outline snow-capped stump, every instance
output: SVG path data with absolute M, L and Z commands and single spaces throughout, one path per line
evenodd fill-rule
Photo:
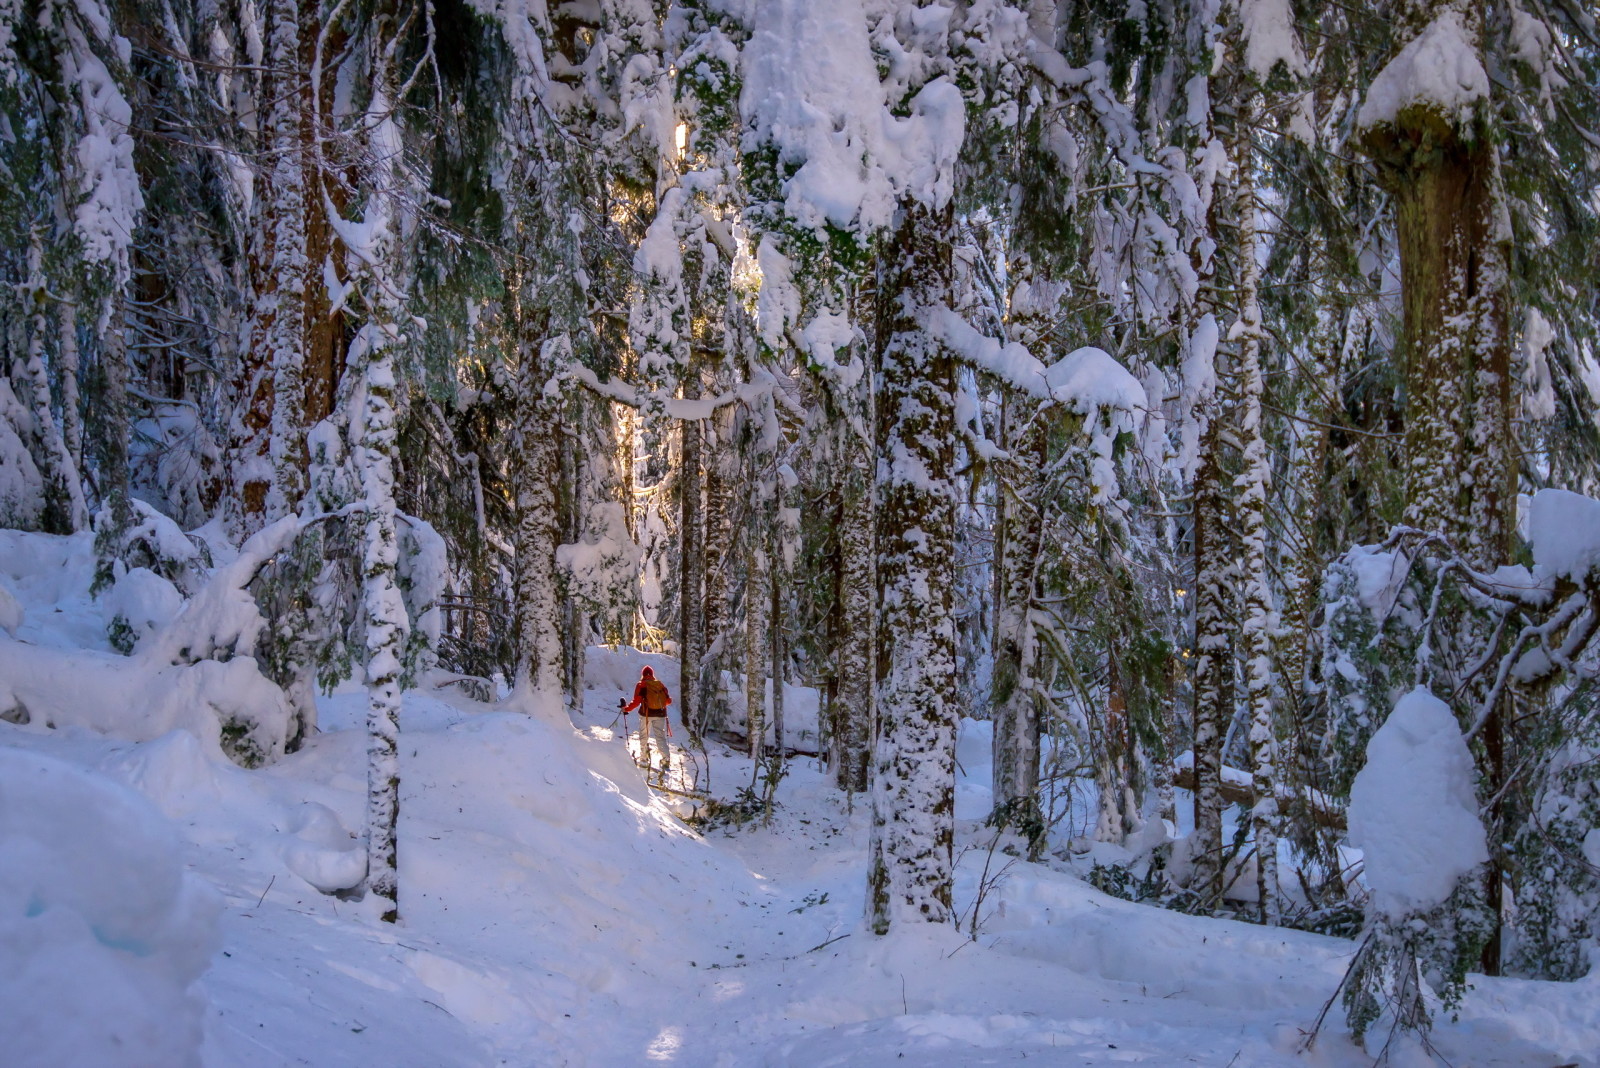
M 93 774 L 35 753 L 0 748 L 0 960 L 0 1026 L 6 1063 L 24 1065 L 156 1064 L 198 1065 L 205 1003 L 191 986 L 206 969 L 216 944 L 217 894 L 197 876 L 187 873 L 178 840 L 169 825 L 142 797 Z
M 1484 828 L 1478 816 L 1472 756 L 1450 707 L 1422 687 L 1406 695 L 1367 744 L 1367 761 L 1350 788 L 1349 841 L 1365 853 L 1365 873 L 1375 913 L 1393 920 L 1424 913 L 1446 902 L 1460 880 L 1489 859 Z
M 289 869 L 322 893 L 332 893 L 357 886 L 367 874 L 367 858 L 364 841 L 353 837 L 333 811 L 320 803 L 304 802 L 295 810 L 283 848 L 283 859 Z

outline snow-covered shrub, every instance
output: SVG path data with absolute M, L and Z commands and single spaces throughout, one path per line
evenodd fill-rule
M 168 823 L 143 799 L 124 787 L 37 754 L 0 748 L 0 962 L 0 1022 L 5 1064 L 19 1066 L 143 1064 L 176 1066 L 198 1065 L 205 1003 L 192 986 L 206 968 L 217 943 L 215 923 L 220 904 L 211 888 L 185 870 L 180 846 Z
M 309 523 L 266 560 L 248 580 L 247 592 L 262 621 L 252 633 L 248 651 L 261 663 L 263 672 L 287 693 L 295 711 L 296 724 L 288 737 L 291 749 L 315 724 L 315 688 L 327 691 L 349 678 L 365 654 L 360 611 L 360 512 L 350 517 L 334 517 Z M 441 615 L 438 605 L 447 571 L 444 542 L 428 523 L 405 515 L 399 525 L 399 586 L 411 626 L 403 660 L 403 685 L 410 686 L 430 667 L 439 636 Z
M 127 656 L 133 652 L 139 641 L 171 621 L 182 609 L 184 598 L 175 585 L 146 567 L 135 567 L 122 574 L 111 588 L 102 595 L 100 602 L 111 646 Z
M 1513 842 L 1513 853 L 1520 876 L 1511 960 L 1518 971 L 1541 978 L 1568 980 L 1583 977 L 1600 964 L 1600 695 L 1592 683 L 1581 686 L 1563 702 L 1551 733 L 1568 739 L 1555 749 L 1534 793 L 1529 820 Z
M 151 399 L 149 413 L 133 424 L 129 453 L 131 485 L 136 492 L 154 502 L 186 528 L 202 526 L 214 511 L 223 487 L 222 451 L 196 406 L 189 400 Z
M 96 572 L 92 592 L 97 594 L 115 583 L 130 570 L 144 568 L 169 581 L 185 596 L 192 595 L 202 582 L 209 555 L 203 544 L 191 538 L 171 519 L 136 497 L 127 501 L 131 518 L 125 527 L 119 528 L 110 509 L 103 509 L 95 517 Z
M 1451 708 L 1425 689 L 1417 688 L 1401 699 L 1367 745 L 1367 760 L 1350 788 L 1349 833 L 1351 843 L 1365 852 L 1365 879 L 1370 889 L 1367 933 L 1345 979 L 1344 1002 L 1352 1031 L 1359 1040 L 1384 1009 L 1384 998 L 1392 999 L 1396 1024 L 1408 1030 L 1426 1030 L 1430 1021 L 1422 981 L 1451 1009 L 1464 993 L 1466 976 L 1495 928 L 1485 900 L 1482 874 L 1490 855 L 1474 792 L 1475 770 L 1472 756 Z
M 1356 546 L 1329 564 L 1324 575 L 1323 678 L 1327 712 L 1324 754 L 1334 775 L 1330 785 L 1337 794 L 1345 795 L 1362 764 L 1367 744 L 1396 700 L 1413 686 L 1417 647 L 1431 589 L 1426 568 L 1405 553 L 1384 546 Z
M 89 651 L 66 651 L 28 643 L 0 640 L 0 718 L 47 727 L 77 726 L 135 741 L 151 740 L 177 728 L 191 733 L 212 749 L 249 768 L 272 762 L 284 753 L 289 707 L 281 690 L 261 674 L 252 658 L 242 657 L 162 664 L 155 656 L 165 638 L 164 632 L 132 659 Z

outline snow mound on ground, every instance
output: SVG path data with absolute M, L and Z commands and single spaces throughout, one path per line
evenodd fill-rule
M 0 711 L 16 721 L 50 727 L 79 726 L 133 741 L 150 741 L 178 728 L 191 732 L 212 752 L 225 753 L 243 765 L 255 766 L 278 759 L 284 750 L 290 708 L 282 690 L 262 675 L 250 657 L 156 668 L 144 657 L 128 658 L 85 650 L 72 653 L 0 638 Z
M 295 813 L 284 846 L 284 860 L 287 867 L 321 892 L 328 893 L 356 887 L 367 875 L 367 858 L 363 842 L 350 834 L 332 810 L 318 802 L 304 802 Z
M 4 1034 L 7 1065 L 197 1065 L 205 1004 L 189 987 L 205 971 L 215 945 L 218 897 L 202 881 L 186 872 L 171 826 L 134 793 L 53 759 L 13 749 L 0 749 L 0 1034 Z
M 1393 919 L 1429 910 L 1446 900 L 1460 878 L 1488 860 L 1485 835 L 1473 789 L 1473 762 L 1465 740 L 1448 705 L 1420 687 L 1404 697 L 1367 745 L 1367 762 L 1353 782 L 1348 816 L 1350 842 L 1365 853 L 1365 874 L 1377 912 Z
M 184 597 L 173 583 L 146 567 L 136 567 L 124 573 L 101 599 L 102 616 L 109 627 L 119 620 L 130 629 L 136 643 L 168 623 L 183 609 Z

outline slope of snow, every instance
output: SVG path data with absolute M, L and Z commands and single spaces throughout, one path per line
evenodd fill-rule
M 259 771 L 240 770 L 182 729 L 138 743 L 81 727 L 0 724 L 0 759 L 70 768 L 95 798 L 139 793 L 156 811 L 140 817 L 182 845 L 163 847 L 120 835 L 118 895 L 172 871 L 174 853 L 224 901 L 209 966 L 186 996 L 205 1006 L 198 1056 L 205 1066 L 707 1065 L 1041 1064 L 1370 1065 L 1332 1023 L 1311 1053 L 1296 1052 L 1354 948 L 1343 940 L 1182 915 L 1106 897 L 1072 875 L 988 852 L 984 724 L 963 727 L 955 906 L 964 929 L 911 926 L 880 940 L 862 928 L 868 807 L 838 794 L 812 760 L 791 761 L 771 824 L 694 833 L 677 818 L 692 802 L 645 786 L 615 722 L 615 706 L 648 662 L 676 692 L 677 672 L 667 657 L 591 649 L 586 708 L 573 724 L 550 723 L 432 690 L 407 694 L 401 726 L 400 926 L 372 921 L 362 905 L 317 890 L 349 880 L 349 854 L 358 852 L 365 786 L 364 695 L 357 687 L 320 700 L 321 733 L 303 750 Z M 1482 1066 L 1597 1064 L 1600 981 L 1560 984 L 1475 979 L 1457 1022 L 1441 1022 L 1434 1042 L 1451 1063 Z M 93 610 L 80 589 L 9 575 L 27 616 L 19 632 L 63 644 Z M 65 827 L 58 848 L 96 854 L 118 818 L 105 801 L 51 797 Z M 92 988 L 39 1004 L 0 998 L 0 1034 L 70 1029 Z M 753 781 L 751 763 L 718 747 L 690 762 L 723 798 Z M 0 975 L 14 974 L 27 949 L 0 934 Z M 25 922 L 26 902 L 0 898 L 0 933 Z M 47 959 L 69 960 L 76 944 L 63 936 L 45 946 Z M 60 1063 L 5 1048 L 7 1066 Z M 182 1010 L 149 1011 L 183 1038 Z M 151 1064 L 149 1049 L 91 1063 Z M 67 540 L 40 540 L 27 551 L 45 559 Z M 4 814 L 4 849 L 18 836 Z M 978 941 L 965 936 L 976 908 Z

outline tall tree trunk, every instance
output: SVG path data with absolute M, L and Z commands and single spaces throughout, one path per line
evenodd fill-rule
M 877 623 L 876 606 L 875 504 L 871 468 L 873 458 L 868 441 L 862 440 L 863 429 L 848 418 L 838 421 L 839 459 L 844 468 L 839 531 L 839 589 L 841 623 L 836 655 L 838 680 L 836 700 L 832 709 L 834 769 L 837 786 L 850 794 L 866 791 L 869 781 L 869 764 L 876 718 L 875 656 Z
M 299 65 L 301 53 L 300 3 L 296 0 L 273 0 L 269 14 L 268 58 L 272 68 L 267 123 L 273 165 L 267 180 L 271 256 L 264 276 L 258 283 L 255 342 L 265 349 L 264 358 L 272 372 L 272 399 L 268 442 L 272 479 L 264 507 L 263 523 L 270 523 L 298 508 L 306 490 L 305 393 L 303 366 L 305 355 L 308 272 L 306 226 L 307 205 L 302 76 Z
M 367 776 L 368 890 L 377 900 L 381 920 L 398 922 L 399 723 L 402 668 L 409 624 L 398 582 L 398 540 L 394 469 L 397 439 L 395 351 L 405 340 L 401 328 L 406 306 L 395 267 L 399 257 L 396 238 L 401 229 L 398 167 L 402 144 L 391 101 L 394 42 L 392 10 L 380 13 L 372 31 L 372 98 L 367 110 L 367 149 L 370 156 L 369 193 L 363 221 L 377 237 L 358 271 L 366 320 L 354 345 L 363 373 L 362 406 L 352 417 L 352 446 L 366 510 L 363 538 L 362 606 L 365 623 L 368 757 Z
M 1404 461 L 1407 524 L 1450 535 L 1474 568 L 1491 569 L 1507 559 L 1513 522 L 1515 468 L 1512 456 L 1508 254 L 1509 233 L 1489 99 L 1485 97 L 1449 114 L 1427 101 L 1416 101 L 1362 131 L 1362 143 L 1394 197 L 1401 266 L 1406 391 Z M 1431 24 L 1453 20 L 1468 47 L 1481 54 L 1485 17 L 1480 0 L 1406 0 L 1399 13 L 1401 47 L 1416 39 Z M 1503 827 L 1501 793 L 1505 778 L 1506 729 L 1503 710 L 1496 709 L 1480 732 L 1485 794 L 1491 798 L 1492 841 Z M 1478 621 L 1466 621 L 1441 660 L 1466 657 L 1488 637 Z M 1493 848 L 1487 892 L 1498 922 L 1504 862 L 1501 848 Z M 1482 964 L 1488 974 L 1499 974 L 1500 941 L 1498 932 L 1485 949 Z
M 1363 131 L 1363 144 L 1394 196 L 1401 265 L 1406 396 L 1404 462 L 1407 524 L 1447 533 L 1467 548 L 1473 567 L 1493 567 L 1503 560 L 1508 549 L 1514 488 L 1510 449 L 1510 338 L 1507 313 L 1507 233 L 1497 147 L 1489 132 L 1486 99 L 1465 122 L 1422 103 L 1413 103 L 1394 118 Z M 1411 42 L 1431 21 L 1457 19 L 1474 48 L 1482 47 L 1483 13 L 1477 0 L 1407 1 L 1402 8 L 1400 44 Z
M 1233 636 L 1228 610 L 1236 577 L 1226 525 L 1226 496 L 1220 464 L 1220 426 L 1212 418 L 1200 441 L 1200 460 L 1193 487 L 1193 537 L 1195 568 L 1195 660 L 1193 752 L 1195 778 L 1192 889 L 1206 898 L 1221 894 L 1223 871 L 1221 768 L 1224 735 L 1233 715 Z
M 759 772 L 765 749 L 766 717 L 766 686 L 768 675 L 768 657 L 771 647 L 771 581 L 768 542 L 770 536 L 769 505 L 769 487 L 759 468 L 766 460 L 763 452 L 752 453 L 749 485 L 751 494 L 749 520 L 746 530 L 745 648 L 745 690 L 748 751 Z
M 731 563 L 729 547 L 732 543 L 732 506 L 735 478 L 730 466 L 735 457 L 731 444 L 733 417 L 732 405 L 718 409 L 706 423 L 711 435 L 706 462 L 706 504 L 703 528 L 705 533 L 703 549 L 705 581 L 703 626 L 709 683 L 700 706 L 701 727 L 708 730 L 720 728 L 726 711 L 726 692 L 721 680 L 724 667 L 733 664 L 734 635 L 730 625 L 728 577 Z
M 704 629 L 702 619 L 705 584 L 704 532 L 702 501 L 702 425 L 698 419 L 686 419 L 681 422 L 681 463 L 677 473 L 680 495 L 680 562 L 679 589 L 680 613 L 680 669 L 679 698 L 681 720 L 692 736 L 698 736 L 703 728 L 699 714 L 700 669 L 704 651 Z M 701 391 L 697 362 L 691 358 L 683 389 L 685 398 L 699 398 Z
M 875 748 L 868 904 L 871 928 L 882 935 L 896 922 L 949 922 L 951 915 L 956 685 L 955 638 L 950 600 L 955 583 L 954 553 L 955 365 L 953 355 L 923 329 L 932 308 L 950 305 L 952 282 L 951 249 L 955 243 L 953 207 L 905 203 L 886 255 L 884 288 L 881 292 L 880 500 L 878 543 L 882 614 L 877 646 L 879 730 Z
M 88 518 L 79 472 L 51 408 L 51 386 L 44 357 L 45 341 L 52 331 L 48 314 L 48 295 L 43 272 L 43 237 L 36 226 L 30 236 L 26 292 L 33 306 L 23 369 L 37 440 L 36 462 L 44 482 L 42 529 L 48 533 L 67 534 L 84 528 Z
M 128 400 L 128 367 L 124 299 L 119 295 L 112 298 L 112 308 L 100 343 L 104 380 L 104 394 L 99 416 L 100 499 L 103 507 L 109 509 L 114 529 L 124 531 L 132 519 L 129 466 L 130 422 Z
M 1237 516 L 1241 545 L 1240 617 L 1245 655 L 1244 672 L 1248 712 L 1253 798 L 1250 820 L 1256 854 L 1261 922 L 1275 926 L 1279 919 L 1277 848 L 1278 815 L 1273 663 L 1276 623 L 1268 562 L 1266 510 L 1271 473 L 1262 420 L 1263 393 L 1262 346 L 1265 335 L 1261 320 L 1256 201 L 1252 132 L 1256 117 L 1255 99 L 1249 95 L 1238 107 L 1235 152 L 1235 219 L 1238 235 L 1239 318 L 1232 333 L 1239 343 L 1239 432 L 1243 447 L 1243 469 L 1235 483 Z
M 560 539 L 560 503 L 556 494 L 560 478 L 560 440 L 561 412 L 544 387 L 553 369 L 553 352 L 565 339 L 528 338 L 524 343 L 518 380 L 518 434 L 516 492 L 517 515 L 516 574 L 518 637 L 517 695 L 524 708 L 550 718 L 560 712 L 565 681 L 556 554 Z
M 60 386 L 62 418 L 61 429 L 67 452 L 77 470 L 82 473 L 84 456 L 82 420 L 80 410 L 80 356 L 77 332 L 77 290 L 72 290 L 57 306 L 59 345 L 58 377 Z

